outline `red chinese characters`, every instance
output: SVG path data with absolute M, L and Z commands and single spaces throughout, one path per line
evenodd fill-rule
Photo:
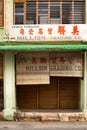
M 29 30 L 29 35 L 33 35 L 34 30 L 31 28 Z
M 39 63 L 44 64 L 47 62 L 47 61 L 45 57 L 41 57 L 39 60 Z M 35 64 L 38 63 L 38 59 L 36 57 L 32 57 L 31 62 L 33 63 L 31 64 Z
M 57 60 L 57 57 L 52 57 L 51 62 L 52 60 L 52 64 L 56 64 Z
M 23 35 L 24 35 L 24 29 L 22 27 L 19 31 L 20 34 Z
M 43 29 L 41 28 L 38 29 L 38 34 L 42 35 L 43 33 Z
M 33 57 L 32 60 L 32 64 L 36 64 L 37 62 L 37 61 L 36 57 Z
M 50 35 L 54 35 L 55 34 L 59 36 L 60 35 L 73 35 L 71 36 L 79 35 L 80 31 L 79 30 L 79 26 L 77 25 L 73 25 L 68 27 L 68 25 L 62 25 L 56 26 L 56 25 L 52 27 L 46 26 L 45 28 L 45 25 L 37 28 L 33 28 L 33 25 L 32 27 L 28 29 L 24 28 L 20 28 L 19 33 L 21 34 L 19 35 L 23 35 L 22 36 L 26 34 L 31 35 L 39 35 L 37 36 L 42 35 L 47 35 L 45 34 Z
M 24 57 L 19 57 L 17 60 L 18 65 L 19 64 L 23 64 L 27 63 L 27 59 Z
M 73 26 L 73 30 L 72 34 L 75 35 L 79 35 L 79 32 L 77 24 L 76 26 Z
M 62 65 L 63 63 L 64 65 L 65 61 L 64 57 L 60 57 L 60 60 L 59 60 Z
M 53 30 L 52 28 L 48 28 L 48 30 L 47 30 L 49 35 L 51 35 Z
M 64 35 L 66 31 L 65 28 L 65 26 L 61 26 L 63 25 L 59 26 L 58 27 L 58 32 L 60 35 Z
M 73 64 L 74 62 L 74 57 L 68 57 L 68 60 L 69 64 Z
M 44 64 L 45 63 L 47 62 L 46 59 L 47 58 L 41 57 L 40 59 L 40 63 Z
M 82 59 L 80 55 L 77 59 L 77 63 L 82 64 Z

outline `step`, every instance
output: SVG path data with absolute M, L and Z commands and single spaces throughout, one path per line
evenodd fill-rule
M 87 113 L 83 112 L 79 112 L 75 113 L 74 112 L 70 113 L 72 112 L 68 113 L 58 113 L 60 112 L 56 113 L 42 112 L 22 112 L 18 111 L 20 112 L 16 112 L 14 118 L 15 121 L 82 121 L 80 122 L 85 121 L 87 121 Z

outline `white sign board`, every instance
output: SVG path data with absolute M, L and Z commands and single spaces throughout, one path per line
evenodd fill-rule
M 77 25 L 73 24 L 51 24 L 41 25 L 37 25 L 31 24 L 33 25 L 13 25 L 9 27 L 9 40 L 12 41 L 51 41 L 70 40 L 68 41 L 73 40 L 80 40 L 78 41 L 85 40 L 86 42 L 87 38 L 87 24 L 75 24 Z

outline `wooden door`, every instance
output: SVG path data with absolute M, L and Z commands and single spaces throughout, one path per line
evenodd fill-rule
M 57 107 L 57 95 L 58 97 L 57 93 L 58 95 L 57 91 L 58 87 L 58 83 L 57 78 L 53 77 L 52 77 L 50 81 L 50 84 L 48 85 L 41 85 L 39 88 L 39 108 L 44 109 L 56 109 Z
M 30 85 L 32 86 L 28 85 L 30 86 L 26 85 L 28 86 L 17 86 L 17 105 L 19 108 L 20 109 L 36 109 L 37 107 L 37 86 Z
M 74 109 L 78 109 L 79 107 L 79 78 L 74 78 L 68 77 L 64 78 L 66 77 L 62 78 L 64 77 L 60 78 L 59 89 L 59 94 L 60 92 L 59 99 L 59 105 L 60 109 L 63 108 L 70 109 L 68 108 Z
M 65 77 L 57 78 L 59 77 L 51 77 L 50 82 L 50 84 L 44 85 L 29 85 L 25 86 L 23 85 L 24 86 L 20 85 L 22 86 L 17 86 L 17 106 L 21 109 L 78 109 L 79 107 L 79 78 Z

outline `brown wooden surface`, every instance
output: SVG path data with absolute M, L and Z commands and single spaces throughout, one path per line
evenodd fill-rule
M 21 2 L 19 3 L 23 2 L 22 3 L 26 1 L 27 0 L 14 0 L 14 2 L 19 2 L 17 3 Z
M 4 101 L 3 96 L 4 95 L 3 88 L 3 57 L 1 53 L 0 55 L 0 111 L 3 110 L 4 105 Z
M 69 108 L 71 109 L 75 109 L 79 108 L 79 78 L 72 78 L 68 77 L 66 78 L 51 77 L 51 80 L 49 85 L 34 85 L 16 86 L 17 88 L 17 106 L 21 109 L 65 109 L 63 108 L 69 109 Z
M 59 96 L 60 100 L 60 104 L 59 102 L 60 105 L 60 108 L 78 108 L 79 106 L 79 79 L 77 78 L 72 78 L 68 77 L 70 78 L 61 78 L 60 83 L 60 87 L 59 85 L 60 89 L 60 98 Z
M 1 0 L 0 1 L 0 27 L 3 26 L 4 20 L 4 0 L 1 1 Z
M 55 78 L 51 78 L 51 84 L 49 85 L 44 85 L 40 86 L 39 91 L 39 108 L 45 109 L 45 108 L 49 109 L 48 108 L 50 109 L 53 108 L 57 108 L 57 85 L 58 87 L 57 79 Z
M 4 98 L 3 95 L 4 97 L 3 86 L 3 81 L 4 80 L 0 79 L 0 111 L 2 111 L 4 106 Z
M 30 85 L 32 86 L 17 86 L 17 100 L 18 98 L 17 103 L 18 105 L 17 106 L 18 108 L 27 109 L 36 109 L 37 107 L 37 99 L 36 101 L 37 97 L 37 87 L 35 86 Z
M 0 79 L 3 79 L 3 57 L 0 53 Z

